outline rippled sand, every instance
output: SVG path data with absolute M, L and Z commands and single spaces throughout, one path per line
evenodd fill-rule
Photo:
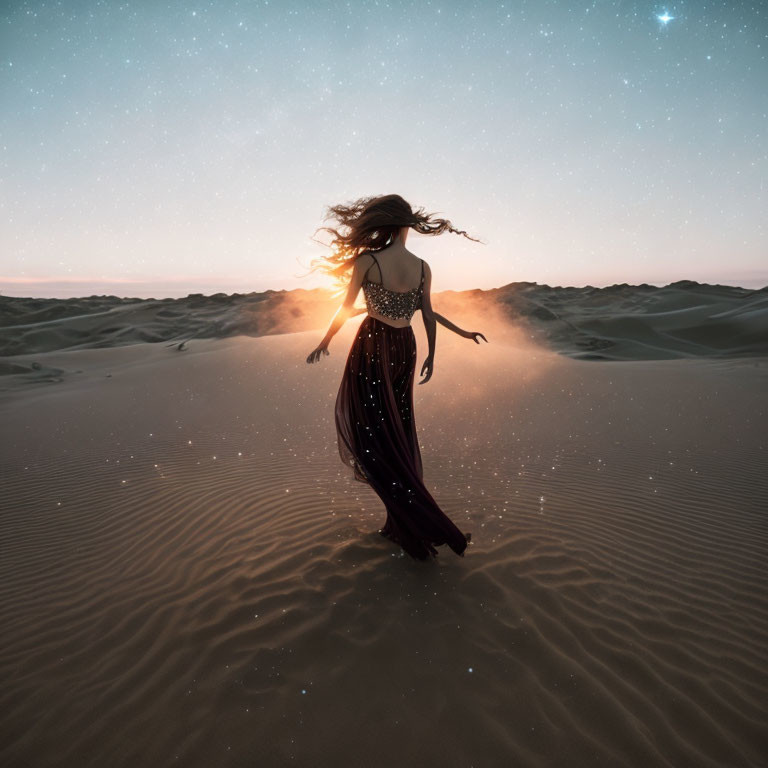
M 767 359 L 607 362 L 573 360 L 533 346 L 522 333 L 478 324 L 492 343 L 481 347 L 440 330 L 433 381 L 414 390 L 427 487 L 472 541 L 463 560 L 444 547 L 436 563 L 414 562 L 376 532 L 384 520 L 383 504 L 341 464 L 336 450 L 332 405 L 357 318 L 350 321 L 317 366 L 304 363 L 320 333 L 193 341 L 184 352 L 158 344 L 38 354 L 34 359 L 66 373 L 59 382 L 9 384 L 1 395 L 0 707 L 4 711 L 0 763 L 9 766 L 474 766 L 764 766 L 768 692 Z M 416 322 L 420 369 L 426 347 L 423 330 Z

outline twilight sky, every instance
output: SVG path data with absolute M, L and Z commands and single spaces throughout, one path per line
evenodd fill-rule
M 208 3 L 119 0 L 4 1 L 0 9 L 0 293 L 21 296 L 73 296 L 97 293 L 150 297 L 317 287 L 328 283 L 319 275 L 303 278 L 311 259 L 328 250 L 311 239 L 329 204 L 396 191 L 417 207 L 441 214 L 485 244 L 448 234 L 434 239 L 411 233 L 407 247 L 433 264 L 433 291 L 497 287 L 520 279 L 555 285 L 664 284 L 681 278 L 762 288 L 768 281 L 768 7 L 760 2 L 531 2 L 223 0 Z

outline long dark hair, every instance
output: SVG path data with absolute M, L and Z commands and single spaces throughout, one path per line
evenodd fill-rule
M 338 220 L 340 227 L 348 228 L 349 232 L 341 233 L 334 227 L 321 227 L 314 231 L 327 231 L 334 236 L 330 244 L 331 254 L 311 261 L 312 266 L 310 272 L 318 269 L 335 277 L 341 289 L 349 282 L 342 277 L 349 271 L 358 257 L 365 251 L 377 252 L 391 245 L 402 227 L 410 227 L 421 234 L 439 235 L 446 231 L 461 235 L 476 242 L 482 242 L 471 237 L 463 230 L 457 230 L 449 220 L 425 213 L 423 208 L 413 210 L 410 204 L 399 195 L 390 194 L 381 196 L 363 197 L 346 205 L 342 204 L 330 206 L 324 221 L 332 217 Z

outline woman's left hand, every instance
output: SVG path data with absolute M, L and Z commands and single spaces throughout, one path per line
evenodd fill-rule
M 328 346 L 329 345 L 321 343 L 317 348 L 310 353 L 306 360 L 307 363 L 314 363 L 320 359 L 321 354 L 329 355 Z

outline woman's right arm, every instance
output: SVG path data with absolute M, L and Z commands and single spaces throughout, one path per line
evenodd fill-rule
M 431 377 L 433 372 L 436 334 L 436 322 L 435 315 L 432 309 L 430 296 L 431 292 L 431 270 L 425 261 L 423 262 L 424 268 L 424 281 L 422 289 L 421 304 L 421 311 L 428 342 L 428 353 L 421 370 L 420 375 L 425 376 L 418 384 L 425 384 Z
M 479 332 L 472 332 L 464 330 L 457 326 L 442 315 L 433 311 L 433 315 L 435 320 L 450 330 L 465 338 L 471 339 L 479 344 L 477 337 L 482 337 L 487 343 L 487 340 L 483 334 Z

